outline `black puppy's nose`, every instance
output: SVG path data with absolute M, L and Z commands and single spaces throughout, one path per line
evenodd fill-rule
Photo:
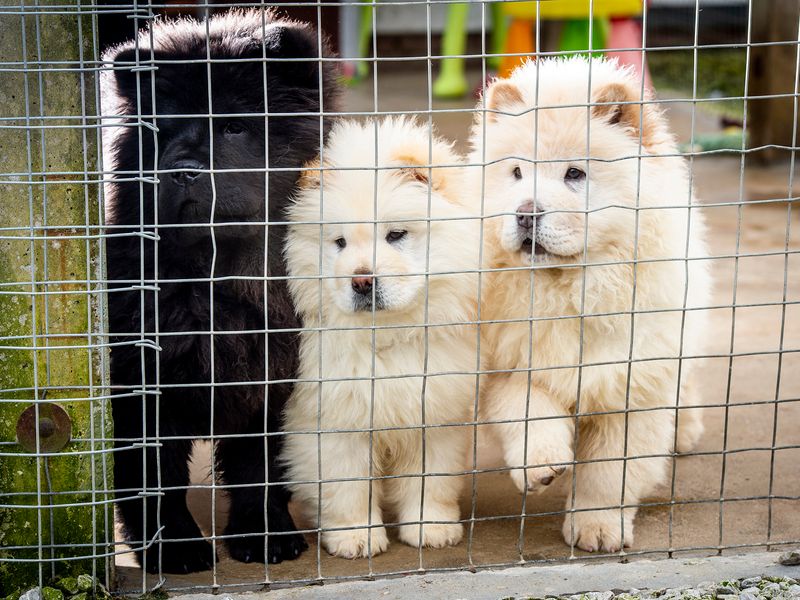
M 195 160 L 188 159 L 176 161 L 170 168 L 176 170 L 170 173 L 175 184 L 181 186 L 190 186 L 202 173 L 199 171 L 206 168 L 203 164 Z
M 357 293 L 363 295 L 367 295 L 371 294 L 373 286 L 373 278 L 371 272 L 356 272 L 355 276 L 352 278 L 351 283 L 352 289 Z
M 518 208 L 516 212 L 516 218 L 518 226 L 519 227 L 527 230 L 533 228 L 535 214 L 538 212 L 535 207 L 533 201 L 527 201 Z

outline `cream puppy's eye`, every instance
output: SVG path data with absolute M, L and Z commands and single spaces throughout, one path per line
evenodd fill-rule
M 518 180 L 522 179 L 522 174 L 521 170 L 519 166 L 516 166 L 513 170 L 513 174 L 514 178 Z
M 387 233 L 385 240 L 389 243 L 395 243 L 405 238 L 407 234 L 407 230 L 394 230 Z
M 578 168 L 570 167 L 566 172 L 564 178 L 567 181 L 580 181 L 585 179 L 586 175 L 584 171 Z
M 344 237 L 338 237 L 334 242 L 339 249 L 343 249 L 346 247 L 347 243 Z

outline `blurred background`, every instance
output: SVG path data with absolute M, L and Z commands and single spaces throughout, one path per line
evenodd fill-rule
M 277 7 L 278 12 L 320 26 L 340 59 L 342 77 L 349 85 L 353 101 L 346 110 L 425 110 L 472 106 L 488 77 L 507 75 L 514 66 L 534 53 L 560 55 L 592 48 L 630 64 L 646 77 L 646 86 L 660 98 L 699 100 L 701 112 L 714 116 L 714 128 L 700 122 L 693 138 L 681 137 L 696 150 L 741 149 L 745 101 L 748 95 L 748 148 L 770 145 L 792 146 L 793 100 L 798 14 L 800 7 L 795 0 L 646 0 L 564 0 L 544 0 L 537 2 L 424 2 L 412 0 L 380 0 L 374 3 L 322 1 L 318 3 L 296 3 Z M 138 27 L 146 25 L 114 0 L 100 0 L 107 7 L 99 19 L 100 43 L 104 48 L 132 37 Z M 205 1 L 195 6 L 191 0 L 177 0 L 148 9 L 158 14 L 203 16 L 209 8 Z M 772 161 L 781 155 L 781 149 L 765 148 L 751 154 L 758 161 Z M 227 10 L 231 2 L 212 3 L 212 11 Z M 139 4 L 138 15 L 146 16 L 149 11 Z M 641 48 L 647 49 L 643 69 Z M 372 102 L 358 98 L 371 94 Z

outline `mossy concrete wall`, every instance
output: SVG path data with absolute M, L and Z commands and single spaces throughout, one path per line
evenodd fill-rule
M 113 541 L 113 509 L 110 503 L 111 444 L 111 421 L 106 399 L 104 350 L 100 349 L 102 327 L 100 241 L 97 163 L 96 70 L 91 14 L 74 3 L 67 13 L 62 3 L 49 0 L 25 4 L 26 15 L 20 14 L 17 0 L 0 0 L 0 62 L 5 70 L 0 75 L 0 171 L 0 597 L 22 587 L 43 583 L 55 576 L 79 573 L 105 575 L 107 559 L 58 560 L 107 554 Z M 48 458 L 25 452 L 15 441 L 18 414 L 37 399 L 60 403 L 72 418 L 72 443 Z

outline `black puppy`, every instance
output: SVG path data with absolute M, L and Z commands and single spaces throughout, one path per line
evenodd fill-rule
M 282 254 L 284 226 L 264 223 L 282 221 L 284 208 L 304 162 L 316 156 L 326 128 L 317 113 L 335 110 L 337 91 L 331 63 L 293 60 L 328 55 L 311 26 L 277 19 L 270 11 L 234 11 L 203 22 L 184 20 L 158 22 L 134 41 L 111 49 L 105 57 L 115 65 L 103 82 L 103 112 L 122 116 L 106 133 L 105 143 L 115 174 L 107 190 L 109 311 L 115 440 L 115 481 L 117 505 L 128 539 L 149 571 L 183 572 L 209 569 L 215 557 L 186 506 L 190 451 L 195 438 L 215 440 L 217 466 L 230 494 L 230 519 L 224 535 L 232 557 L 244 562 L 265 560 L 272 562 L 295 558 L 307 547 L 287 511 L 288 493 L 281 484 L 278 435 L 282 409 L 291 391 L 297 357 L 296 319 L 285 284 Z M 264 117 L 265 113 L 304 113 Z

